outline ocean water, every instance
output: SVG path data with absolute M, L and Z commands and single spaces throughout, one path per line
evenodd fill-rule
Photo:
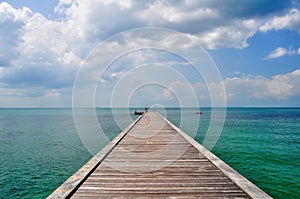
M 45 198 L 92 157 L 92 156 L 82 143 L 76 130 L 71 109 L 0 109 L 0 198 Z M 300 194 L 300 108 L 228 108 L 224 128 L 212 152 L 270 195 L 275 198 L 299 198 Z M 187 109 L 183 110 L 175 109 L 157 110 L 166 115 L 168 119 L 176 125 L 180 125 L 180 119 L 191 124 L 200 124 L 195 138 L 199 143 L 203 142 L 209 127 L 211 108 L 203 108 L 200 118 L 195 114 L 196 109 Z M 96 114 L 100 125 L 107 138 L 112 139 L 121 132 L 110 109 L 97 109 Z M 122 125 L 128 125 L 132 122 L 128 118 L 127 109 L 116 109 L 118 120 L 122 120 Z M 108 141 L 98 141 L 92 150 L 99 151 Z M 83 113 L 85 124 L 88 128 L 90 119 L 89 115 Z M 184 131 L 188 134 L 193 134 L 188 126 L 184 126 Z M 137 117 L 131 115 L 132 121 Z

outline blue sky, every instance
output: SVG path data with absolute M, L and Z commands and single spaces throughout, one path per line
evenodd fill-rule
M 166 64 L 173 67 L 187 79 L 191 88 L 193 88 L 200 106 L 211 106 L 210 94 L 219 92 L 220 87 L 225 86 L 227 106 L 300 106 L 300 0 L 247 0 L 243 1 L 235 0 L 222 1 L 214 0 L 209 1 L 205 0 L 166 1 L 158 0 L 147 1 L 115 0 L 60 0 L 56 1 L 50 0 L 41 1 L 33 0 L 12 0 L 10 1 L 0 1 L 0 107 L 72 107 L 72 97 L 74 81 L 81 64 L 85 62 L 88 55 L 97 45 L 114 35 L 133 28 L 154 27 L 166 28 L 178 31 L 201 44 L 209 53 L 221 73 L 222 81 L 204 83 L 203 78 L 193 74 L 193 69 L 179 59 L 167 53 L 144 51 L 129 54 L 110 68 L 99 83 L 104 85 L 99 86 L 96 90 L 100 90 L 95 99 L 95 106 L 111 106 L 112 91 L 121 79 L 132 72 L 128 65 L 141 65 L 147 63 Z M 142 87 L 138 89 L 127 98 L 131 106 L 137 106 L 145 104 L 161 104 L 165 106 L 178 106 L 178 100 L 174 94 L 184 96 L 187 89 L 182 79 L 169 78 L 170 74 L 164 68 L 160 74 L 170 82 L 159 88 L 155 85 Z M 155 38 L 157 43 L 163 43 L 168 37 L 150 35 L 149 38 Z M 91 87 L 84 87 L 81 92 L 87 89 L 96 89 Z M 118 56 L 113 50 L 111 55 Z M 152 76 L 159 76 L 153 72 Z

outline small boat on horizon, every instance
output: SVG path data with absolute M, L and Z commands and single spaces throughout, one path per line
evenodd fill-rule
M 136 111 L 135 109 L 134 115 L 141 115 L 145 112 L 141 111 Z
M 134 115 L 142 115 L 144 112 L 144 111 L 139 111 L 135 110 Z M 146 106 L 145 110 L 146 113 L 148 110 L 148 108 Z
M 196 114 L 203 114 L 203 112 L 199 112 L 201 111 L 194 113 Z

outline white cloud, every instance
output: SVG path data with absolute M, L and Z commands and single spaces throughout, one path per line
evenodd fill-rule
M 2 67 L 0 81 L 6 84 L 6 87 L 27 86 L 29 89 L 36 90 L 31 87 L 37 87 L 54 89 L 72 85 L 75 77 L 76 71 L 81 63 L 80 50 L 81 42 L 75 42 L 73 36 L 77 34 L 76 32 L 70 32 L 71 28 L 63 21 L 53 21 L 46 18 L 39 13 L 34 13 L 28 8 L 24 7 L 20 9 L 16 9 L 4 2 L 0 4 L 0 23 L 1 27 L 0 32 L 0 64 Z
M 14 9 L 11 5 L 6 2 L 2 2 L 1 4 L 0 2 L 0 23 L 7 21 L 24 22 L 25 20 L 30 18 L 32 14 L 32 12 L 29 8 L 25 7 L 24 7 L 20 9 Z
M 65 106 L 71 104 L 71 99 L 70 95 L 61 95 L 61 93 L 67 93 L 66 91 L 62 90 L 52 90 L 46 91 L 42 89 L 36 88 L 36 90 L 33 89 L 29 90 L 26 88 L 6 88 L 1 86 L 0 89 L 0 99 L 1 107 L 67 107 Z
M 272 77 L 271 79 L 265 77 L 259 76 L 245 76 L 238 78 L 239 77 L 225 79 L 224 81 L 226 88 L 227 96 L 230 96 L 231 100 L 248 99 L 286 99 L 293 96 L 300 96 L 300 68 L 290 73 L 277 75 Z
M 259 24 L 259 22 L 253 19 L 249 20 L 238 20 L 232 21 L 232 24 L 227 26 L 221 26 L 217 27 L 214 29 L 205 31 L 202 33 L 198 34 L 196 39 L 200 41 L 200 43 L 207 47 L 207 48 L 212 49 L 227 47 L 238 48 L 244 48 L 248 46 L 247 39 L 251 37 L 255 34 Z
M 165 88 L 163 91 L 163 99 L 170 100 L 175 99 L 176 96 L 172 95 L 175 93 L 179 92 L 183 95 L 181 96 L 186 96 L 188 86 L 184 83 L 181 81 L 174 81 L 169 84 L 168 88 Z
M 122 9 L 129 9 L 132 5 L 132 1 L 130 0 L 101 0 L 101 2 L 105 5 L 113 4 L 113 3 L 117 4 L 120 8 L 120 9 L 124 10 Z
M 12 6 L 5 2 L 1 3 L 0 4 L 0 27 L 1 25 L 0 32 L 0 66 L 6 67 L 10 67 L 12 64 L 11 62 L 18 57 L 16 51 L 17 53 L 18 48 L 18 44 L 20 41 L 20 37 L 21 33 L 20 31 L 27 20 L 32 16 L 32 12 L 27 8 L 18 9 L 14 9 Z
M 288 54 L 288 50 L 282 47 L 279 47 L 277 48 L 271 52 L 270 53 L 268 56 L 264 57 L 264 60 L 272 59 L 277 58 L 284 56 Z
M 179 24 L 187 22 L 194 20 L 206 20 L 212 18 L 219 18 L 218 13 L 214 10 L 210 8 L 198 8 L 191 10 L 182 9 L 182 8 L 179 4 L 171 5 L 166 1 L 156 1 L 151 4 L 150 2 L 146 8 L 138 12 L 137 11 L 136 16 L 141 18 L 150 22 L 150 26 L 159 23 L 172 23 Z
M 231 6 L 227 4 L 216 6 L 214 1 L 200 3 L 196 1 L 179 1 L 176 3 L 172 3 L 165 1 L 149 1 L 148 5 L 143 2 L 126 0 L 119 1 L 113 0 L 106 1 L 100 0 L 60 0 L 55 10 L 59 14 L 61 18 L 57 20 L 50 20 L 37 13 L 33 13 L 29 8 L 15 9 L 7 3 L 0 3 L 0 23 L 9 20 L 13 25 L 14 29 L 6 30 L 2 28 L 0 31 L 0 36 L 9 35 L 10 39 L 5 36 L 5 40 L 17 42 L 21 39 L 22 43 L 21 49 L 15 49 L 11 43 L 1 43 L 1 49 L 7 49 L 6 52 L 1 52 L 2 56 L 2 62 L 8 64 L 11 62 L 3 57 L 12 57 L 13 54 L 18 54 L 21 50 L 25 54 L 21 56 L 28 58 L 33 57 L 43 59 L 47 59 L 46 55 L 52 56 L 47 63 L 54 61 L 54 57 L 57 57 L 59 63 L 66 64 L 74 64 L 67 60 L 63 56 L 72 55 L 76 61 L 85 57 L 87 52 L 99 42 L 111 35 L 130 28 L 153 25 L 167 27 L 182 31 L 199 41 L 205 46 L 212 49 L 225 47 L 244 48 L 248 46 L 247 40 L 255 34 L 265 18 L 251 17 L 234 17 L 229 14 L 224 12 L 221 8 L 227 9 Z M 299 11 L 295 9 L 283 17 L 289 22 L 284 24 L 292 24 L 298 19 Z M 273 16 L 266 25 L 265 23 L 260 29 L 264 31 L 270 30 L 270 21 L 278 21 L 282 16 Z M 250 2 L 249 5 L 241 5 L 242 8 L 252 6 Z M 293 28 L 292 25 L 286 25 L 283 27 Z M 7 28 L 12 26 L 1 26 Z M 38 48 L 40 52 L 33 52 L 37 50 Z
M 136 13 L 135 15 L 141 19 L 145 24 L 153 26 L 161 26 L 173 28 L 194 36 L 193 38 L 197 40 L 207 48 L 213 49 L 227 47 L 240 48 L 244 48 L 248 46 L 247 39 L 253 36 L 259 27 L 260 21 L 254 18 L 252 19 L 241 19 L 222 16 L 221 12 L 217 6 L 210 6 L 205 4 L 207 3 L 200 4 L 196 2 L 187 1 L 171 4 L 166 1 L 154 1 L 153 3 L 149 3 L 147 7 Z
M 0 66 L 0 78 L 2 78 L 2 75 L 3 67 Z
M 57 97 L 63 95 L 56 89 L 52 89 L 48 91 L 44 94 L 45 96 L 46 97 Z
M 214 101 L 218 104 L 218 103 L 227 99 L 228 105 L 257 105 L 257 101 L 265 101 L 269 104 L 260 104 L 267 106 L 272 105 L 272 102 L 277 101 L 284 102 L 288 99 L 292 97 L 300 97 L 300 68 L 290 73 L 276 75 L 270 78 L 265 77 L 261 76 L 247 76 L 227 78 L 222 82 L 213 82 L 208 84 L 200 83 L 194 83 L 192 86 L 196 94 L 199 101 L 200 106 L 211 106 L 211 98 L 214 97 Z M 163 99 L 167 101 L 172 101 L 175 97 L 172 93 L 176 92 L 178 96 L 186 96 L 185 100 L 192 96 L 187 95 L 186 85 L 179 81 L 175 81 L 170 83 L 168 88 L 164 89 L 161 95 L 160 99 Z M 224 86 L 226 90 L 226 93 L 222 92 Z
M 290 47 L 289 49 L 283 48 L 284 47 L 279 47 L 269 53 L 270 54 L 263 58 L 264 60 L 273 59 L 285 56 L 287 55 L 291 56 L 295 55 L 300 54 L 300 50 L 299 50 L 300 48 L 297 50 Z
M 287 29 L 299 31 L 297 32 L 300 33 L 300 11 L 297 9 L 293 9 L 289 11 L 291 12 L 285 14 L 281 16 L 275 16 L 271 18 L 265 23 L 260 28 L 260 29 L 262 32 L 266 32 L 270 30 L 278 30 Z
M 230 3 L 224 3 L 217 1 L 182 1 L 172 2 L 156 0 L 147 2 L 124 0 L 120 1 L 114 0 L 60 0 L 54 12 L 59 16 L 55 20 L 51 20 L 39 13 L 34 13 L 28 8 L 15 9 L 6 2 L 0 3 L 0 82 L 8 88 L 14 88 L 20 86 L 26 87 L 30 90 L 37 87 L 46 89 L 47 92 L 36 91 L 37 95 L 41 93 L 45 95 L 54 94 L 56 89 L 72 86 L 77 69 L 85 58 L 90 50 L 100 42 L 112 35 L 131 28 L 150 26 L 160 26 L 184 32 L 187 36 L 197 40 L 206 47 L 212 49 L 231 47 L 236 48 L 244 48 L 248 46 L 248 40 L 259 30 L 265 32 L 272 30 L 290 29 L 300 32 L 300 11 L 296 9 L 279 15 L 275 12 L 268 14 L 244 14 L 243 9 L 257 4 L 249 2 L 244 2 L 235 7 L 229 6 Z M 162 35 L 149 35 L 149 39 L 142 38 L 136 43 L 130 43 L 130 35 L 127 43 L 114 43 L 106 46 L 107 54 L 113 53 L 118 54 L 114 50 L 116 45 L 121 45 L 125 48 L 148 44 L 154 45 L 161 44 L 168 47 L 184 44 L 186 49 L 190 48 L 195 43 L 188 43 Z M 286 55 L 300 54 L 300 49 L 288 49 L 280 47 L 271 52 L 265 59 L 271 59 Z M 285 87 L 289 90 L 294 90 L 281 82 L 274 81 L 269 83 L 269 87 Z M 120 76 L 123 71 L 110 71 L 111 78 Z M 270 89 L 270 95 L 279 96 L 282 91 Z M 145 57 L 136 55 L 136 62 L 145 62 Z M 233 83 L 238 80 L 227 80 Z
M 263 18 L 252 17 L 233 17 L 223 11 L 220 7 L 228 8 L 227 4 L 219 7 L 214 5 L 216 2 L 205 2 L 201 3 L 194 1 L 180 1 L 176 3 L 170 3 L 166 1 L 151 1 L 147 4 L 137 1 L 124 0 L 122 1 L 111 0 L 107 1 L 99 0 L 60 0 L 54 11 L 62 17 L 55 20 L 51 20 L 38 13 L 33 13 L 29 8 L 15 9 L 7 3 L 0 3 L 0 22 L 4 28 L 0 30 L 1 49 L 5 49 L 0 52 L 0 66 L 6 66 L 10 65 L 17 66 L 30 64 L 49 65 L 56 65 L 61 67 L 70 66 L 78 66 L 85 57 L 91 48 L 104 39 L 111 35 L 130 28 L 153 25 L 173 28 L 177 30 L 185 32 L 188 36 L 197 40 L 206 47 L 212 49 L 227 47 L 240 48 L 244 48 L 248 46 L 247 40 L 255 34 L 262 23 Z M 297 18 L 299 13 L 298 10 L 294 10 L 286 16 Z M 172 46 L 176 44 L 172 37 L 168 41 Z M 7 21 L 12 24 L 7 27 Z M 266 31 L 270 29 L 261 28 Z

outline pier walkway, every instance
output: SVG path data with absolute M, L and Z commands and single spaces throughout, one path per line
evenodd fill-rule
M 183 132 L 157 113 L 150 111 L 140 116 L 137 120 L 126 129 L 56 190 L 47 198 L 157 198 L 161 197 L 168 198 L 272 198 L 238 173 Z

